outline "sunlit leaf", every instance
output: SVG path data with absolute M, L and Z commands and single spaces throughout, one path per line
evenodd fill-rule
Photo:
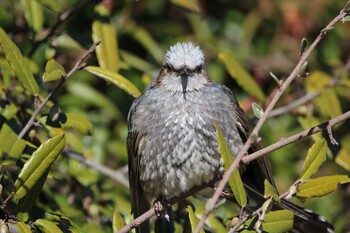
M 120 51 L 121 55 L 124 61 L 129 65 L 144 72 L 150 72 L 156 69 L 155 68 L 152 64 L 151 64 L 140 58 L 135 55 L 125 51 Z
M 75 52 L 77 53 L 83 50 L 83 47 L 75 40 L 69 35 L 65 33 L 63 33 L 59 35 L 54 37 L 51 43 L 51 45 L 57 48 L 63 49 L 69 52 Z
M 37 226 L 40 230 L 41 232 L 46 233 L 63 233 L 61 229 L 53 222 L 48 220 L 43 219 L 39 219 L 35 221 L 35 226 Z
M 234 195 L 236 200 L 242 207 L 246 206 L 247 202 L 247 198 L 245 190 L 240 175 L 239 169 L 235 169 L 229 180 L 229 183 Z M 227 143 L 219 126 L 215 123 L 214 125 L 216 129 L 217 138 L 222 158 L 223 158 L 225 171 L 227 171 L 233 161 L 233 155 L 232 155 Z
M 228 53 L 223 52 L 219 54 L 219 57 L 221 61 L 225 64 L 226 69 L 232 78 L 234 78 L 241 87 L 249 94 L 255 97 L 261 101 L 265 100 L 265 96 L 261 89 L 254 80 L 253 78 L 240 63 L 235 57 Z
M 25 60 L 20 51 L 17 47 L 7 35 L 5 31 L 0 27 L 0 46 L 2 49 L 6 57 L 6 59 L 19 80 L 23 85 L 31 94 L 36 95 L 38 94 L 39 90 L 38 84 L 37 83 L 30 69 L 29 65 Z
M 196 13 L 200 12 L 200 8 L 197 0 L 171 0 L 171 3 L 180 7 L 186 9 L 190 11 L 196 12 Z
M 189 216 L 192 232 L 194 232 L 198 224 L 198 219 L 195 214 L 192 208 L 192 206 L 188 205 L 187 208 Z M 204 230 L 202 229 L 201 228 L 200 233 L 204 233 Z
M 319 91 L 323 89 L 330 84 L 332 77 L 325 73 L 320 71 L 315 71 L 311 73 L 306 80 L 306 87 L 307 91 L 312 93 L 315 92 Z
M 119 74 L 104 68 L 93 66 L 89 66 L 84 69 L 95 75 L 103 79 L 112 83 L 118 87 L 122 89 L 132 96 L 137 97 L 141 95 L 141 93 L 130 81 Z
M 266 179 L 264 181 L 264 196 L 265 198 L 272 197 L 275 202 L 280 203 L 280 199 L 277 192 L 276 188 Z
M 265 215 L 263 224 L 262 224 L 264 233 L 265 232 L 269 232 L 280 233 L 287 232 L 293 228 L 294 214 L 292 211 L 286 210 L 279 210 L 275 211 L 271 211 Z
M 342 148 L 337 155 L 335 159 L 335 162 L 342 167 L 347 170 L 350 171 L 350 155 L 349 151 L 343 148 Z
M 75 113 L 65 113 L 66 119 L 67 119 L 66 122 L 62 123 L 62 128 L 73 128 L 77 130 L 81 133 L 85 135 L 92 135 L 94 130 L 92 123 L 87 119 L 87 118 Z
M 31 0 L 21 0 L 24 10 L 25 8 L 24 14 L 25 12 L 25 17 L 28 24 L 33 30 L 37 32 L 41 30 L 44 22 L 44 15 L 43 6 L 40 2 Z
M 30 159 L 26 162 L 21 171 L 15 183 L 15 188 L 16 192 L 15 196 L 20 199 L 24 197 L 28 192 L 38 181 L 42 176 L 46 174 L 47 170 L 56 159 L 61 152 L 65 146 L 65 138 L 64 134 L 62 134 L 50 139 L 41 145 L 32 155 Z
M 2 109 L 0 107 L 0 114 L 8 120 L 9 120 L 14 117 L 17 113 L 18 111 L 18 107 L 14 104 L 9 104 L 11 105 L 6 105 L 6 107 Z
M 296 194 L 298 197 L 308 198 L 313 197 L 321 197 L 326 195 L 336 190 L 338 184 L 350 183 L 350 179 L 348 176 L 344 175 L 334 175 L 332 176 L 328 176 L 320 177 L 306 181 L 306 182 L 301 184 L 298 188 L 298 190 Z
M 18 229 L 18 232 L 21 233 L 30 233 L 32 232 L 29 226 L 23 222 L 17 222 L 16 225 Z
M 322 107 L 322 111 L 326 113 L 329 117 L 334 118 L 342 114 L 341 105 L 338 97 L 336 94 L 334 89 L 327 89 L 323 91 L 322 92 L 320 97 L 321 99 Z
M 120 214 L 118 210 L 119 209 L 115 209 L 114 213 L 113 214 L 113 232 L 116 232 L 124 226 L 126 225 L 126 224 L 123 218 Z
M 309 116 L 303 117 L 298 117 L 298 122 L 299 122 L 303 129 L 309 129 L 321 123 L 320 120 L 310 115 Z M 318 141 L 323 139 L 322 133 L 318 133 L 311 135 L 311 136 L 314 141 Z
M 97 57 L 100 67 L 111 70 L 117 72 L 119 68 L 118 48 L 117 43 L 116 29 L 109 21 L 108 16 L 102 16 L 92 23 L 92 37 L 94 42 L 101 40 L 100 45 L 96 47 L 96 53 Z M 101 7 L 101 5 L 98 6 Z
M 314 175 L 318 170 L 321 165 L 325 162 L 326 158 L 327 149 L 327 145 L 325 140 L 321 140 L 316 142 L 315 142 L 309 150 L 303 166 L 302 170 L 300 174 L 300 180 L 304 180 L 308 179 Z
M 19 139 L 17 134 L 14 132 L 12 130 L 8 125 L 4 123 L 2 126 L 0 133 L 0 151 L 7 153 L 9 158 L 14 160 L 15 163 L 18 158 L 19 158 L 23 151 L 26 145 L 26 143 L 23 139 Z
M 47 63 L 45 69 L 45 71 L 43 77 L 43 81 L 46 82 L 50 81 L 54 81 L 63 77 L 67 75 L 66 74 L 64 67 L 63 69 L 63 66 L 53 59 L 50 59 Z

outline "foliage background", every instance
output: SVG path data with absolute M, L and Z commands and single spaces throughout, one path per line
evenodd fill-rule
M 206 69 L 213 80 L 225 84 L 235 93 L 244 109 L 255 123 L 250 106 L 253 101 L 263 103 L 247 94 L 228 73 L 225 66 L 218 56 L 219 52 L 230 52 L 252 76 L 268 98 L 277 83 L 268 75 L 271 71 L 281 79 L 289 74 L 299 58 L 300 41 L 304 37 L 312 41 L 320 31 L 345 5 L 346 1 L 326 0 L 305 1 L 301 0 L 211 1 L 152 0 L 146 1 L 92 1 L 62 0 L 58 2 L 47 0 L 4 1 L 0 2 L 0 25 L 30 61 L 30 66 L 40 87 L 39 97 L 43 100 L 58 82 L 43 82 L 42 78 L 47 60 L 54 58 L 68 71 L 85 49 L 93 44 L 93 23 L 110 24 L 112 29 L 106 29 L 105 38 L 118 42 L 115 51 L 107 46 L 107 52 L 117 54 L 116 63 L 109 67 L 127 78 L 142 91 L 152 78 L 157 75 L 165 52 L 171 45 L 179 41 L 191 41 L 201 46 L 206 56 Z M 26 212 L 17 214 L 18 220 L 34 222 L 38 219 L 55 220 L 61 229 L 73 228 L 85 232 L 111 232 L 115 209 L 124 216 L 126 221 L 131 220 L 128 188 L 103 174 L 93 166 L 102 164 L 125 175 L 122 179 L 127 177 L 127 156 L 125 144 L 127 129 L 126 116 L 134 98 L 115 86 L 85 71 L 77 71 L 63 86 L 52 101 L 43 109 L 38 120 L 44 124 L 34 128 L 25 137 L 27 145 L 20 159 L 14 163 L 3 163 L 1 167 L 1 202 L 7 198 L 23 164 L 35 148 L 52 136 L 64 131 L 67 139 L 67 146 L 63 153 L 52 166 L 47 180 L 33 208 Z M 328 96 L 322 95 L 290 112 L 268 119 L 261 133 L 263 147 L 292 134 L 322 122 L 350 109 L 349 70 L 341 75 L 342 83 L 337 83 Z M 277 105 L 283 106 L 309 93 L 326 88 L 321 83 L 333 78 L 350 58 L 350 32 L 348 23 L 339 23 L 324 39 L 309 58 L 308 72 L 312 74 L 308 78 L 298 77 Z M 7 65 L 4 55 L 0 51 L 0 114 L 0 124 L 8 123 L 14 132 L 19 133 L 35 109 L 34 97 L 24 90 Z M 269 154 L 278 187 L 282 194 L 297 178 L 308 149 L 313 143 L 315 136 Z M 325 197 L 312 199 L 300 204 L 307 207 L 324 216 L 336 226 L 337 232 L 349 231 L 350 210 L 349 205 L 350 185 L 343 185 L 339 190 Z M 329 159 L 321 169 L 318 175 L 335 174 L 349 174 L 350 167 L 349 122 L 345 122 L 333 130 L 341 147 L 330 147 Z M 48 125 L 46 119 L 50 117 L 54 105 L 62 113 L 74 113 L 80 120 L 81 126 L 54 127 Z M 47 37 L 48 30 L 52 29 L 59 16 L 73 9 L 72 16 L 60 23 L 51 36 Z M 72 150 L 91 160 L 94 165 L 87 166 L 72 157 Z M 104 58 L 98 58 L 94 55 L 89 57 L 87 64 L 98 66 Z M 215 213 L 224 223 L 230 214 L 221 209 Z M 203 202 L 196 205 L 197 215 L 203 211 Z M 8 208 L 16 214 L 16 200 Z M 342 159 L 333 159 L 340 154 Z

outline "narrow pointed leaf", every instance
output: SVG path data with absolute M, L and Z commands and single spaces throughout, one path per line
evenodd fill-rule
M 2 126 L 0 133 L 0 151 L 7 153 L 9 158 L 14 159 L 14 162 L 19 158 L 23 151 L 26 145 L 26 144 L 25 140 L 21 139 L 19 139 L 17 134 L 13 132 L 11 128 L 6 124 L 4 123 Z
M 41 232 L 46 233 L 63 233 L 61 229 L 53 222 L 48 220 L 43 219 L 39 219 L 35 221 L 35 226 L 37 226 L 40 230 Z
M 257 103 L 253 102 L 252 105 L 253 112 L 255 116 L 259 119 L 261 118 L 264 113 L 264 111 Z
M 135 55 L 125 51 L 121 51 L 121 55 L 123 59 L 128 65 L 140 70 L 144 72 L 149 72 L 155 70 L 155 67 L 151 64 L 140 58 Z
M 34 31 L 39 32 L 42 28 L 44 21 L 44 15 L 43 6 L 41 2 L 30 0 L 22 0 L 22 4 L 24 9 L 25 9 L 25 17 L 28 24 Z
M 7 35 L 5 31 L 0 27 L 0 46 L 2 49 L 5 55 L 7 61 L 19 80 L 23 85 L 31 94 L 36 95 L 38 94 L 39 90 L 38 84 L 37 83 L 30 69 L 28 62 L 26 62 L 20 51 L 17 47 Z
M 338 184 L 350 183 L 350 179 L 348 176 L 344 175 L 334 175 L 332 176 L 328 176 L 320 177 L 313 179 L 307 181 L 299 186 L 296 195 L 299 197 L 305 198 L 316 197 L 321 197 L 326 195 L 336 190 Z
M 265 99 L 265 95 L 261 89 L 254 80 L 253 78 L 240 63 L 236 58 L 229 53 L 224 52 L 219 54 L 219 58 L 224 64 L 227 70 L 231 77 L 235 79 L 240 86 L 249 94 L 255 97 L 259 100 L 262 101 Z
M 107 16 L 104 16 L 103 18 L 95 20 L 92 25 L 92 33 L 93 41 L 96 42 L 101 39 L 101 44 L 96 47 L 96 53 L 97 57 L 100 67 L 111 70 L 117 73 L 119 66 L 118 50 L 117 41 L 116 30 L 109 21 Z
M 236 200 L 240 206 L 244 207 L 247 203 L 247 198 L 245 190 L 240 175 L 239 169 L 235 169 L 232 175 L 229 180 L 229 184 L 232 190 Z M 222 158 L 223 158 L 225 171 L 229 168 L 233 161 L 233 156 L 225 139 L 219 126 L 215 123 L 214 125 L 216 129 L 217 138 Z
M 18 232 L 21 233 L 32 233 L 32 232 L 29 226 L 23 222 L 17 222 L 16 225 L 18 229 Z
M 306 180 L 313 176 L 318 170 L 320 166 L 324 163 L 326 159 L 327 147 L 326 141 L 324 139 L 319 141 L 315 142 L 309 150 L 302 169 L 300 176 L 300 180 Z
M 45 71 L 43 77 L 43 81 L 46 82 L 50 81 L 54 81 L 63 77 L 67 75 L 66 74 L 64 67 L 63 69 L 63 66 L 53 59 L 50 59 L 47 63 L 45 69 Z
M 322 105 L 322 109 L 329 117 L 334 118 L 342 114 L 342 111 L 340 101 L 337 95 L 336 94 L 334 89 L 327 89 L 322 92 L 320 97 L 321 99 Z
M 15 183 L 15 188 L 16 192 L 15 196 L 20 199 L 27 195 L 28 191 L 32 189 L 32 188 L 39 180 L 42 176 L 46 174 L 47 168 L 48 170 L 53 162 L 54 162 L 65 146 L 65 138 L 64 134 L 62 134 L 50 139 L 41 145 L 33 154 L 30 159 L 26 162 L 21 171 L 18 178 Z
M 93 66 L 89 66 L 84 69 L 95 75 L 103 79 L 112 83 L 118 87 L 122 89 L 132 96 L 137 97 L 141 95 L 141 93 L 130 81 L 119 74 L 104 68 Z
M 93 125 L 92 124 L 89 120 L 82 116 L 75 113 L 65 113 L 66 119 L 66 123 L 65 121 L 62 125 L 61 124 L 62 128 L 73 128 L 77 130 L 81 133 L 85 135 L 92 135 L 94 131 Z
M 194 232 L 198 224 L 198 219 L 195 214 L 191 206 L 189 205 L 188 204 L 187 208 L 189 216 L 189 218 L 191 226 L 192 232 Z M 204 230 L 202 229 L 201 228 L 200 233 L 204 233 Z
M 264 184 L 264 196 L 265 198 L 272 197 L 275 202 L 280 203 L 280 199 L 277 192 L 276 188 L 271 184 L 270 183 L 267 179 L 265 179 Z
M 274 211 L 270 212 L 265 215 L 263 224 L 262 224 L 264 233 L 265 232 L 269 232 L 280 233 L 287 232 L 291 230 L 293 226 L 294 216 L 293 212 L 288 210 L 277 210 L 279 211 Z
M 343 148 L 342 148 L 337 155 L 335 159 L 335 162 L 339 165 L 341 166 L 348 171 L 350 171 L 350 153 L 347 149 Z
M 126 224 L 123 218 L 120 214 L 118 210 L 116 208 L 113 214 L 113 232 L 116 232 L 124 226 L 126 225 Z

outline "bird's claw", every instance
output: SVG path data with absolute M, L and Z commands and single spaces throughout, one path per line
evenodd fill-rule
M 168 221 L 170 221 L 170 217 L 168 212 L 167 210 L 171 205 L 165 200 L 157 200 L 154 202 L 154 206 L 155 214 L 157 217 L 164 218 Z

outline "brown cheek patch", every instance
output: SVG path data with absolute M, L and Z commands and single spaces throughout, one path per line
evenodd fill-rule
M 156 85 L 157 87 L 161 87 L 165 85 L 162 83 L 162 82 L 164 78 L 164 77 L 167 73 L 167 72 L 166 68 L 162 68 L 160 71 L 160 72 L 157 78 Z

